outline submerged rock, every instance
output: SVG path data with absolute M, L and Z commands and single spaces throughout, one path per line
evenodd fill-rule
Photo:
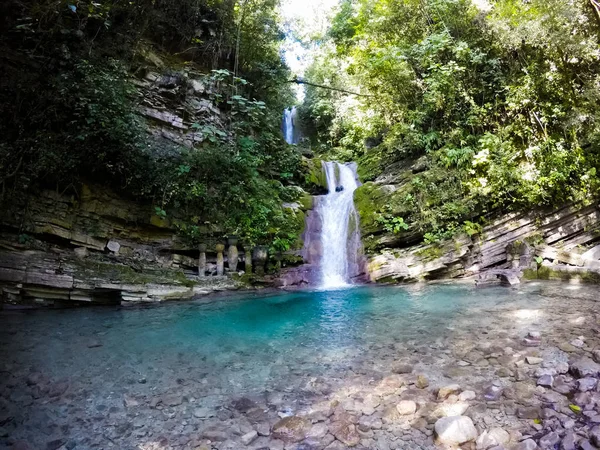
M 310 428 L 310 424 L 304 419 L 298 416 L 288 416 L 277 422 L 272 428 L 272 436 L 285 442 L 290 443 L 299 442 L 306 438 L 307 433 Z

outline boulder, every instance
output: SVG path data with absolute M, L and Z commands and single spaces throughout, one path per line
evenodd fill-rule
M 279 439 L 287 443 L 299 442 L 305 439 L 311 425 L 303 418 L 296 416 L 288 416 L 275 423 L 272 428 L 272 435 L 275 439 Z
M 447 417 L 437 420 L 434 427 L 437 441 L 441 444 L 452 446 L 457 446 L 470 441 L 477 439 L 478 434 L 471 418 L 464 416 L 454 416 L 452 417 Z

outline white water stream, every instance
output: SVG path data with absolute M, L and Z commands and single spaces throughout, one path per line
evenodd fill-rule
M 358 227 L 358 216 L 354 206 L 353 194 L 358 186 L 355 163 L 342 164 L 337 162 L 323 162 L 323 167 L 326 175 L 328 190 L 328 194 L 319 201 L 316 207 L 322 221 L 321 241 L 322 245 L 322 256 L 320 261 L 321 281 L 321 287 L 325 289 L 344 287 L 348 285 L 352 277 L 358 274 L 358 261 L 360 246 L 360 239 Z

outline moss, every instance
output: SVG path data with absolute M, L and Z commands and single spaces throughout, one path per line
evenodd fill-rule
M 523 272 L 523 278 L 527 280 L 534 280 L 538 279 L 538 272 L 537 270 L 529 269 L 524 269 Z
M 305 181 L 307 189 L 311 192 L 319 193 L 320 192 L 327 191 L 327 182 L 326 175 L 323 170 L 321 159 L 315 158 L 311 159 L 303 158 L 302 162 L 305 175 Z
M 545 266 L 540 266 L 537 271 L 537 278 L 541 280 L 546 280 L 550 279 L 550 273 L 552 272 L 551 269 Z
M 384 207 L 386 200 L 386 195 L 380 187 L 371 182 L 367 182 L 354 191 L 354 204 L 360 218 L 360 226 L 361 230 L 364 235 L 382 231 L 382 227 L 377 221 L 377 213 Z
M 314 199 L 312 195 L 305 193 L 298 199 L 298 203 L 301 205 L 301 209 L 305 211 L 313 208 L 313 203 Z
M 444 254 L 444 249 L 439 245 L 435 244 L 426 247 L 416 252 L 415 251 L 415 255 L 423 258 L 426 260 L 433 260 L 442 257 Z M 458 245 L 458 249 L 460 250 L 460 245 Z

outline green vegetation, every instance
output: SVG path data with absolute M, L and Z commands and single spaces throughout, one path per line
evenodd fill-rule
M 182 234 L 193 243 L 207 227 L 221 234 L 236 233 L 247 243 L 272 243 L 281 250 L 297 244 L 299 229 L 297 217 L 282 208 L 282 203 L 297 200 L 298 192 L 294 185 L 303 181 L 300 153 L 284 143 L 279 128 L 282 109 L 292 101 L 288 70 L 282 61 L 279 49 L 281 38 L 275 0 L 242 1 L 220 0 L 143 0 L 134 2 L 25 0 L 4 2 L 0 8 L 0 49 L 3 61 L 0 95 L 0 202 L 12 202 L 18 196 L 35 195 L 36 189 L 47 188 L 78 195 L 83 182 L 101 183 L 124 195 L 148 204 L 155 223 L 175 223 Z M 211 112 L 186 126 L 197 135 L 194 146 L 185 146 L 148 132 L 149 125 L 138 111 L 150 102 L 138 82 L 151 72 L 158 74 L 158 83 L 170 90 L 171 100 L 186 122 L 192 116 L 190 110 L 192 79 L 200 81 L 204 92 L 201 105 Z
M 376 190 L 371 201 L 365 198 L 366 192 L 358 193 L 361 216 L 369 230 L 374 217 L 380 217 L 379 230 L 397 233 L 406 226 L 432 243 L 461 231 L 475 235 L 487 218 L 503 212 L 539 206 L 555 206 L 571 201 L 592 201 L 599 194 L 600 136 L 598 85 L 600 81 L 599 37 L 600 21 L 590 2 L 551 0 L 477 2 L 478 6 L 468 0 L 343 0 L 315 59 L 306 76 L 311 82 L 360 93 L 356 95 L 310 87 L 300 113 L 312 134 L 313 146 L 338 158 L 358 161 L 363 181 L 373 180 L 380 175 L 396 177 L 402 173 L 401 189 L 386 194 L 382 203 Z

